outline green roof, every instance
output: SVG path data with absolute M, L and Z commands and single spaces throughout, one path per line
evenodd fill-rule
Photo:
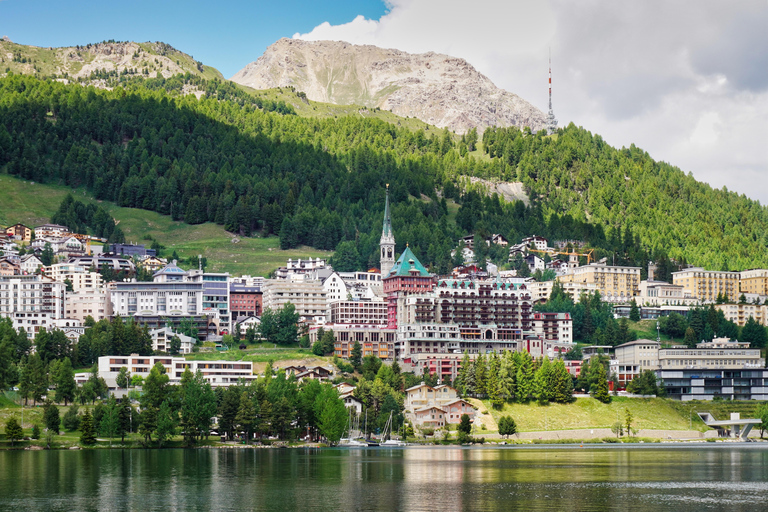
M 418 271 L 418 276 L 423 277 L 430 277 L 429 273 L 410 249 L 408 246 L 400 256 L 386 277 L 391 277 L 400 276 L 407 277 L 412 276 L 411 270 L 414 269 Z

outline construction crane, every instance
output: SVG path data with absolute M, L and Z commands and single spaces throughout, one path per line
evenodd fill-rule
M 587 258 L 587 264 L 590 264 L 593 258 L 592 253 L 593 255 L 594 249 L 590 249 L 588 252 L 584 253 L 571 252 L 555 251 L 548 251 L 528 248 L 528 251 L 546 254 L 553 255 L 557 254 L 561 255 L 576 256 L 582 256 Z

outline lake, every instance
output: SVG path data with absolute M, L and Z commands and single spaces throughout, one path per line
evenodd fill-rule
M 411 511 L 506 510 L 640 510 L 645 511 L 768 510 L 768 444 L 706 444 L 690 445 L 576 446 L 484 448 L 428 447 L 344 449 L 212 449 L 40 451 L 0 451 L 0 510 L 97 510 L 101 511 L 204 510 L 351 510 Z

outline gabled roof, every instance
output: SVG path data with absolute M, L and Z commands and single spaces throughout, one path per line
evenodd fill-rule
M 408 245 L 390 271 L 387 277 L 395 277 L 397 276 L 408 277 L 412 276 L 411 270 L 417 271 L 419 277 L 430 277 L 429 273 L 410 249 Z

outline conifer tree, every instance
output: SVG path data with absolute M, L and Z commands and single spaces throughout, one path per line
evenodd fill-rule
M 605 368 L 602 364 L 597 364 L 595 367 L 595 374 L 597 381 L 592 386 L 591 391 L 590 391 L 593 397 L 601 402 L 606 404 L 611 402 L 611 396 L 610 396 L 607 382 Z
M 524 403 L 529 401 L 533 395 L 534 391 L 534 382 L 535 374 L 533 366 L 533 361 L 529 353 L 524 353 L 517 374 L 517 393 L 516 398 L 518 402 Z
M 487 367 L 485 358 L 481 352 L 478 356 L 474 363 L 475 371 L 475 392 L 477 396 L 484 396 L 487 392 L 486 386 L 487 372 Z
M 96 444 L 96 440 L 95 429 L 93 423 L 93 418 L 91 414 L 90 410 L 86 410 L 82 418 L 81 425 L 81 431 L 80 442 L 83 444 L 88 446 Z

